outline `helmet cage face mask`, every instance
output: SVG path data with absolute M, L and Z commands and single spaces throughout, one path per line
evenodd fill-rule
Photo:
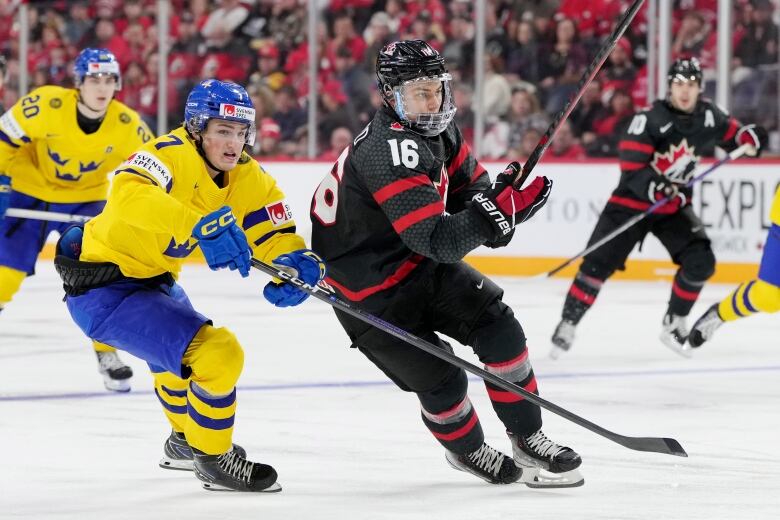
M 454 117 L 457 111 L 452 94 L 451 85 L 452 76 L 447 72 L 433 76 L 425 76 L 402 82 L 398 85 L 392 86 L 390 94 L 394 102 L 394 110 L 402 123 L 410 127 L 414 131 L 426 136 L 436 136 L 445 130 Z M 413 97 L 419 90 L 420 84 L 438 82 L 441 86 L 441 92 L 442 100 L 436 112 L 415 112 Z

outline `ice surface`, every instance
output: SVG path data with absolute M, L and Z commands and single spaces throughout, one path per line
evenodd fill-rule
M 246 350 L 246 366 L 240 382 L 235 438 L 253 458 L 276 466 L 284 492 L 260 496 L 207 492 L 190 473 L 161 470 L 157 465 L 168 430 L 143 362 L 123 355 L 136 371 L 131 394 L 115 396 L 104 391 L 91 349 L 67 314 L 58 280 L 50 263 L 44 261 L 0 317 L 0 518 L 72 519 L 448 519 L 488 520 L 493 519 L 776 519 L 780 502 L 780 319 L 764 315 L 726 325 L 689 360 L 679 357 L 656 340 L 670 287 L 665 283 L 607 282 L 596 306 L 584 320 L 572 351 L 557 361 L 548 360 L 549 337 L 558 319 L 568 281 L 498 279 L 526 332 L 543 397 L 606 428 L 625 435 L 674 437 L 687 449 L 689 459 L 631 451 L 546 412 L 544 431 L 556 441 L 573 446 L 582 456 L 586 486 L 567 490 L 533 490 L 523 486 L 492 486 L 447 466 L 443 451 L 422 425 L 415 396 L 398 391 L 358 352 L 351 350 L 328 305 L 313 300 L 296 309 L 275 310 L 260 294 L 266 278 L 257 271 L 246 281 L 231 272 L 214 273 L 202 266 L 187 266 L 181 280 L 197 309 L 236 333 Z M 479 381 L 471 381 L 471 395 L 491 444 L 509 452 L 509 444 Z M 713 285 L 706 288 L 692 315 L 697 316 L 733 288 Z M 457 347 L 457 354 L 473 363 L 478 361 L 468 348 Z

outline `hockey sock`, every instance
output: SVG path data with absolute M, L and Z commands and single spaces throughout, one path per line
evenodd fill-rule
M 24 272 L 4 266 L 0 266 L 0 309 L 8 303 L 18 291 L 27 274 Z
M 183 432 L 185 427 L 187 416 L 187 381 L 178 377 L 170 372 L 153 372 L 155 393 L 163 408 L 165 414 L 174 431 Z
M 580 271 L 577 274 L 570 288 L 565 301 L 562 313 L 562 318 L 576 325 L 593 304 L 603 284 L 604 280 L 587 275 Z
M 93 341 L 93 347 L 96 353 L 97 352 L 116 352 L 117 349 L 106 344 L 95 341 Z
M 539 406 L 512 392 L 506 391 L 485 380 L 487 392 L 496 413 L 507 429 L 519 435 L 529 435 L 542 427 L 541 410 Z M 538 384 L 528 359 L 528 351 L 524 348 L 521 355 L 514 359 L 503 363 L 488 364 L 484 365 L 488 371 L 516 384 L 531 393 L 538 394 Z
M 672 287 L 667 313 L 682 316 L 687 316 L 690 312 L 700 293 L 706 281 L 694 281 L 690 280 L 683 274 L 682 270 L 678 270 L 675 276 Z
M 205 390 L 190 380 L 187 396 L 187 418 L 184 431 L 189 444 L 208 454 L 216 455 L 225 453 L 232 448 L 232 437 L 236 403 L 236 392 L 234 388 L 230 394 L 222 396 L 215 396 L 208 394 Z
M 718 312 L 723 321 L 731 321 L 760 312 L 777 312 L 780 308 L 780 287 L 770 284 L 759 279 L 742 284 L 728 297 L 721 301 L 718 307 Z
M 421 411 L 423 422 L 433 435 L 446 449 L 459 454 L 469 453 L 479 448 L 484 441 L 484 435 L 477 415 L 467 395 L 451 408 L 440 411 L 429 411 L 422 407 Z

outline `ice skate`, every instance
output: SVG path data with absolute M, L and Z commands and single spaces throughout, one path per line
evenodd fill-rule
M 167 469 L 193 471 L 193 453 L 183 433 L 172 431 L 170 436 L 166 440 L 164 444 L 164 455 L 158 464 L 162 468 Z M 233 450 L 240 456 L 246 458 L 246 451 L 240 446 L 233 443 Z
M 540 428 L 537 432 L 524 437 L 507 432 L 512 443 L 514 463 L 523 470 L 521 482 L 532 488 L 553 488 L 576 487 L 584 485 L 584 479 L 578 469 L 582 462 L 580 456 L 571 448 L 559 445 L 547 438 Z
M 220 455 L 207 455 L 195 450 L 194 455 L 194 472 L 198 479 L 202 481 L 203 487 L 208 490 L 223 491 L 262 492 L 278 492 L 282 490 L 281 486 L 277 483 L 277 472 L 269 465 L 249 461 L 234 448 L 229 451 Z
M 724 322 L 719 315 L 718 308 L 719 304 L 716 303 L 709 308 L 694 324 L 688 338 L 688 342 L 691 347 L 696 348 L 700 347 L 703 343 L 711 339 L 714 333 Z
M 445 454 L 447 462 L 455 469 L 469 473 L 493 484 L 507 484 L 515 482 L 520 478 L 523 470 L 515 465 L 513 459 L 484 443 L 479 449 L 468 454 L 457 454 L 451 451 L 447 450 Z
M 690 358 L 692 354 L 690 346 L 685 343 L 688 338 L 688 331 L 686 321 L 686 317 L 668 313 L 664 316 L 660 338 L 663 344 L 683 357 Z
M 103 375 L 104 383 L 105 388 L 111 391 L 120 392 L 126 392 L 130 391 L 130 380 L 133 374 L 132 369 L 123 363 L 116 352 L 96 352 L 99 368 L 99 373 Z
M 569 351 L 572 345 L 574 338 L 576 326 L 573 322 L 563 319 L 557 326 L 551 339 L 553 346 L 549 354 L 551 359 L 557 359 L 563 353 Z

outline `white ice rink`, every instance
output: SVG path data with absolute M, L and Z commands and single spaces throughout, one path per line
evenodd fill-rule
M 664 436 L 676 438 L 689 453 L 689 459 L 631 451 L 545 411 L 545 431 L 553 440 L 573 446 L 584 458 L 585 487 L 562 490 L 534 490 L 521 485 L 492 486 L 446 465 L 443 451 L 420 422 L 417 399 L 396 389 L 358 352 L 351 350 L 329 307 L 315 299 L 293 310 L 276 310 L 259 294 L 267 278 L 256 270 L 247 281 L 230 272 L 213 273 L 199 266 L 185 268 L 181 281 L 197 309 L 235 332 L 246 350 L 246 365 L 239 386 L 235 440 L 246 448 L 251 458 L 275 465 L 283 492 L 257 495 L 207 492 L 190 473 L 161 470 L 156 466 L 169 431 L 142 361 L 124 356 L 136 373 L 130 395 L 111 395 L 103 390 L 92 351 L 67 314 L 57 278 L 50 263 L 40 263 L 38 275 L 29 279 L 0 319 L 0 519 L 313 519 L 573 520 L 578 519 L 780 519 L 780 321 L 777 316 L 757 316 L 725 327 L 689 361 L 677 356 L 656 340 L 669 289 L 668 283 L 607 283 L 596 306 L 583 321 L 573 352 L 556 362 L 548 360 L 548 338 L 558 318 L 568 281 L 499 280 L 528 337 L 531 355 L 543 397 L 612 431 L 630 436 Z M 490 444 L 506 451 L 511 449 L 480 382 L 472 380 L 470 391 Z M 728 286 L 708 285 L 692 315 L 698 315 L 732 289 Z M 468 348 L 457 347 L 457 354 L 476 364 L 477 360 Z

